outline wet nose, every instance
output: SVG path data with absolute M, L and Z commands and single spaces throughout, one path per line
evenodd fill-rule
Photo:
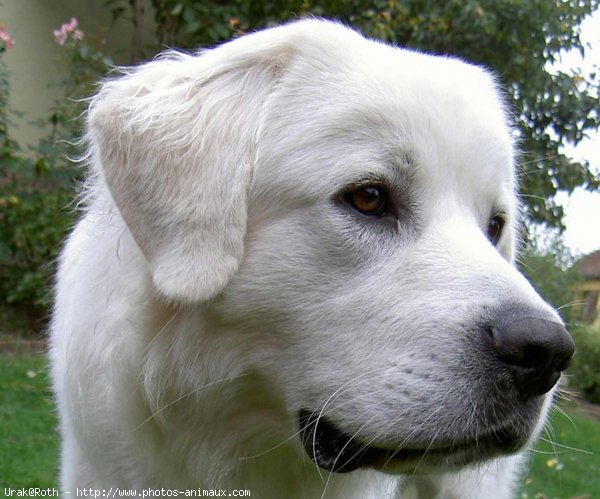
M 562 372 L 567 368 L 574 353 L 574 342 L 563 325 L 552 318 L 523 308 L 510 308 L 502 311 L 490 325 L 488 329 L 494 354 L 511 372 L 515 386 L 521 396 L 525 400 L 541 395 L 549 391 L 558 381 Z

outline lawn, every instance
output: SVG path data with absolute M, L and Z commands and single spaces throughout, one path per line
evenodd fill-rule
M 58 438 L 56 432 L 57 419 L 48 385 L 47 366 L 45 359 L 40 356 L 28 356 L 14 357 L 0 356 L 0 491 L 6 485 L 14 488 L 43 487 L 55 487 L 58 462 Z M 558 410 L 553 411 L 551 423 L 532 457 L 529 471 L 517 499 L 590 499 L 600 497 L 600 422 L 590 418 L 572 407 L 564 407 L 562 412 Z
M 2 355 L 0 359 L 0 492 L 6 486 L 14 488 L 45 487 L 55 487 L 58 463 L 58 438 L 56 432 L 57 420 L 51 393 L 48 386 L 47 363 L 43 356 L 11 357 Z
M 544 432 L 532 457 L 529 473 L 525 481 L 520 497 L 524 499 L 591 499 L 600 498 L 600 422 L 571 407 L 565 407 L 563 411 L 553 410 L 550 424 Z

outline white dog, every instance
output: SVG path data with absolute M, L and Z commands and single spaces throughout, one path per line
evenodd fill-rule
M 560 320 L 512 265 L 518 213 L 510 129 L 494 80 L 485 70 L 454 59 L 419 54 L 372 41 L 336 23 L 308 20 L 252 34 L 194 56 L 172 53 L 105 83 L 90 105 L 88 130 L 91 168 L 87 212 L 71 235 L 62 256 L 52 328 L 51 355 L 62 430 L 62 489 L 85 496 L 122 488 L 149 494 L 156 489 L 237 494 L 241 488 L 257 498 L 510 498 L 523 454 L 541 430 L 556 382 L 572 356 L 573 345 Z

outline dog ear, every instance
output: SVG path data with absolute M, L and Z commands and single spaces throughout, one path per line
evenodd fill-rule
M 243 254 L 246 225 L 246 199 L 252 174 L 256 141 L 263 106 L 296 46 L 284 27 L 247 36 L 195 56 L 173 53 L 139 67 L 114 80 L 106 82 L 92 101 L 88 116 L 88 140 L 90 145 L 92 166 L 104 181 L 135 240 L 148 262 L 155 286 L 166 298 L 188 302 L 209 299 L 219 293 L 238 269 Z

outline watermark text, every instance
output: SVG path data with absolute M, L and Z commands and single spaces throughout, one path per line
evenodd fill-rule
M 67 490 L 61 490 L 54 488 L 40 488 L 36 487 L 24 488 L 18 488 L 4 487 L 4 497 L 36 497 L 89 498 L 107 498 L 111 499 L 125 497 L 132 497 L 145 499 L 169 497 L 191 498 L 196 497 L 251 497 L 251 490 L 243 489 L 205 489 L 201 488 L 184 490 L 160 488 L 129 489 L 114 487 L 103 489 L 98 489 L 86 487 L 77 489 L 73 491 Z

